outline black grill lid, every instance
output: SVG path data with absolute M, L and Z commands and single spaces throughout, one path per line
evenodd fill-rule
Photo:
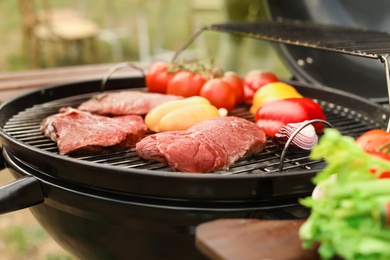
M 381 59 L 390 53 L 390 33 L 364 29 L 348 28 L 337 26 L 332 26 L 319 24 L 315 24 L 298 20 L 288 20 L 286 21 L 267 22 L 245 23 L 232 23 L 209 25 L 206 29 L 229 32 L 249 37 L 280 43 L 302 46 L 347 54 L 369 58 Z
M 385 70 L 383 64 L 374 59 L 367 59 L 364 57 L 348 55 L 340 55 L 340 53 L 325 51 L 316 49 L 283 44 L 281 45 L 275 45 L 290 70 L 298 80 L 324 85 L 354 93 L 364 97 L 375 98 L 373 99 L 387 97 Z M 264 1 L 267 12 L 268 19 L 272 21 L 287 20 L 299 20 L 324 25 L 373 30 L 385 32 L 389 32 L 390 24 L 390 20 L 388 15 L 390 8 L 390 1 L 384 0 L 369 1 L 353 0 L 332 0 L 320 1 L 298 0 L 291 1 L 279 0 L 266 1 Z M 388 47 L 388 40 L 384 43 L 377 42 L 381 45 L 386 44 Z M 311 62 L 305 62 L 308 57 Z M 364 38 L 364 40 L 371 41 L 371 39 Z M 345 37 L 350 35 L 348 32 Z
M 386 89 L 386 77 L 389 73 L 388 68 L 388 56 L 390 53 L 390 33 L 373 30 L 353 28 L 329 25 L 316 24 L 299 20 L 281 20 L 283 21 L 247 23 L 229 23 L 209 25 L 203 28 L 203 30 L 211 30 L 231 33 L 268 41 L 276 43 L 283 44 L 280 48 L 284 51 L 285 56 L 294 74 L 298 79 L 345 90 L 361 96 L 372 98 L 386 98 L 388 95 Z M 361 81 L 361 75 L 365 75 L 368 69 L 362 69 L 358 70 L 356 66 L 359 62 L 364 64 L 372 59 L 376 59 L 376 63 L 381 65 L 381 69 L 380 76 L 369 81 Z M 342 56 L 342 60 L 347 61 L 353 58 L 371 58 L 345 64 L 344 62 L 333 64 L 337 60 L 341 59 L 337 56 Z M 294 51 L 290 54 L 292 50 L 290 46 L 295 47 Z M 350 67 L 351 63 L 355 66 Z

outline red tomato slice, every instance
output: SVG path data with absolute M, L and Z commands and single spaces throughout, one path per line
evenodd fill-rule
M 371 151 L 369 152 L 365 152 L 368 153 L 370 155 L 378 157 L 385 160 L 390 161 L 390 155 L 385 153 L 375 151 Z
M 390 133 L 384 130 L 380 129 L 374 129 L 366 132 L 357 138 L 355 142 L 368 154 L 373 156 L 378 157 L 387 161 L 390 161 L 389 147 L 390 141 Z M 390 178 L 390 172 L 382 172 L 378 178 Z M 377 169 L 371 169 L 371 173 L 376 174 Z
M 373 129 L 362 134 L 361 136 L 356 139 L 356 143 L 366 152 L 371 153 L 369 152 L 374 152 L 389 153 L 390 137 L 390 133 L 386 132 L 385 130 L 379 129 Z
M 390 162 L 390 155 L 385 153 L 375 151 L 366 152 L 368 153 L 368 154 L 385 160 Z M 381 179 L 387 178 L 390 178 L 390 172 L 388 171 L 384 171 L 386 172 L 383 172 L 377 177 Z M 373 168 L 369 170 L 372 174 L 376 174 L 377 171 L 378 170 Z

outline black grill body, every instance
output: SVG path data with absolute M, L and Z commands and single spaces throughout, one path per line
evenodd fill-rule
M 133 150 L 100 156 L 73 157 L 59 155 L 55 144 L 39 133 L 39 123 L 44 117 L 53 113 L 64 104 L 74 106 L 100 90 L 100 81 L 88 81 L 54 86 L 29 93 L 4 103 L 0 109 L 0 132 L 5 163 L 19 181 L 14 185 L 0 190 L 0 194 L 14 190 L 20 190 L 20 200 L 5 199 L 0 205 L 0 212 L 4 213 L 21 208 L 29 207 L 36 218 L 55 240 L 73 255 L 81 259 L 153 259 L 157 258 L 182 259 L 202 259 L 194 243 L 195 227 L 203 222 L 224 218 L 292 219 L 307 217 L 309 212 L 299 204 L 299 198 L 309 195 L 314 187 L 310 179 L 324 166 L 323 161 L 310 161 L 307 154 L 287 154 L 282 172 L 278 169 L 282 152 L 269 141 L 265 151 L 258 155 L 236 162 L 229 170 L 206 174 L 198 173 L 193 174 L 174 172 L 163 164 L 145 161 L 137 157 Z M 385 127 L 390 115 L 383 107 L 365 99 L 342 91 L 295 82 L 287 82 L 294 85 L 302 95 L 313 98 L 321 105 L 332 125 L 343 133 L 355 137 L 370 129 Z M 135 77 L 110 80 L 106 87 L 107 91 L 133 88 L 138 90 L 144 87 L 143 78 Z M 234 110 L 235 115 L 253 120 L 244 107 Z

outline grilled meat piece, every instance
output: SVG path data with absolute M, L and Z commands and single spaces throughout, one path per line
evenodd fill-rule
M 183 97 L 179 96 L 154 93 L 138 91 L 121 91 L 117 92 L 107 92 L 99 94 L 86 101 L 79 105 L 78 109 L 81 110 L 90 112 L 94 114 L 114 116 L 123 115 L 144 115 L 148 113 L 152 108 L 167 101 L 182 99 Z
M 139 156 L 145 159 L 159 161 L 170 165 L 175 170 L 186 172 L 192 172 L 205 173 L 220 170 L 224 170 L 228 169 L 230 165 L 241 158 L 256 154 L 262 151 L 266 144 L 266 136 L 262 129 L 252 122 L 238 117 L 229 116 L 211 119 L 197 124 L 185 131 L 177 131 L 157 133 L 146 137 L 136 144 L 136 151 Z
M 60 154 L 87 154 L 102 153 L 125 150 L 143 138 L 147 130 L 142 117 L 137 115 L 118 116 L 113 118 L 97 115 L 71 108 L 62 108 L 58 114 L 52 115 L 44 119 L 41 123 L 40 130 L 49 138 L 57 143 Z

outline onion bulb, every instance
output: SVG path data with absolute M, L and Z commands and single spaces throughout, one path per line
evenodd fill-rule
M 290 152 L 296 153 L 309 151 L 314 148 L 314 147 L 318 142 L 318 137 L 316 133 L 315 129 L 312 124 L 309 124 L 303 128 L 295 135 L 287 149 Z M 290 123 L 282 127 L 275 135 L 272 140 L 279 148 L 284 149 L 284 147 L 287 142 L 297 129 L 301 127 L 305 124 L 307 124 L 307 121 L 296 123 Z

